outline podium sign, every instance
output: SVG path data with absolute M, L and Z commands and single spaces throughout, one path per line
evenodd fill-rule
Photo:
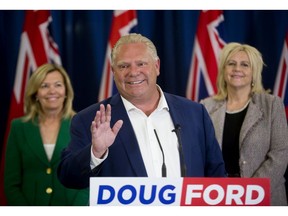
M 185 178 L 159 178 L 137 177 L 92 177 L 90 180 L 90 206 L 100 205 L 104 206 L 109 205 L 117 206 L 121 205 L 142 206 L 226 206 L 270 206 L 270 180 L 267 178 Z

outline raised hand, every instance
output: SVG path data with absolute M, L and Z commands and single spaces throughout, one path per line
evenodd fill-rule
M 113 143 L 117 135 L 123 124 L 123 120 L 118 120 L 111 129 L 110 123 L 111 119 L 111 106 L 109 103 L 106 108 L 106 110 L 104 105 L 102 103 L 100 106 L 100 110 L 97 111 L 94 120 L 92 121 L 91 128 L 91 135 L 92 139 L 91 142 L 93 147 L 92 150 L 95 157 L 100 158 L 104 155 L 107 150 Z

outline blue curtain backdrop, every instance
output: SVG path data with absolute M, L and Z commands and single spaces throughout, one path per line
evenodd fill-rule
M 75 93 L 74 108 L 78 111 L 97 101 L 103 67 L 105 53 L 111 25 L 113 11 L 107 10 L 90 10 L 86 11 L 76 10 L 55 10 L 51 12 L 53 20 L 52 25 L 52 35 L 59 47 L 63 65 L 67 70 L 71 78 Z M 161 61 L 161 72 L 158 82 L 165 91 L 185 96 L 187 82 L 195 34 L 200 10 L 138 10 L 138 31 L 152 40 L 157 47 Z M 288 10 L 271 11 L 243 10 L 224 10 L 224 25 L 226 42 L 235 41 L 252 45 L 261 50 L 266 66 L 263 73 L 264 87 L 273 90 L 274 83 L 285 36 L 288 29 Z M 24 19 L 24 11 L 5 10 L 0 12 L 0 69 L 1 73 L 0 86 L 0 142 L 2 146 L 10 102 L 11 93 L 14 83 L 20 38 Z

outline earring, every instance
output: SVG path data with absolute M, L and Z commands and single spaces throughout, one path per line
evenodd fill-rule
M 252 82 L 251 85 L 253 88 L 255 86 L 254 82 Z

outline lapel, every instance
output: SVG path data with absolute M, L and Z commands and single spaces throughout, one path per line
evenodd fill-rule
M 63 148 L 67 146 L 70 137 L 69 132 L 70 120 L 62 120 L 54 150 L 53 155 L 50 162 L 49 162 L 45 151 L 40 133 L 39 125 L 34 123 L 34 124 L 30 121 L 25 124 L 24 129 L 24 135 L 26 140 L 28 140 L 28 145 L 31 149 L 31 151 L 35 154 L 37 158 L 48 166 L 55 163 L 59 162 L 60 157 L 58 156 L 60 155 Z
M 215 134 L 220 146 L 222 142 L 223 136 L 224 123 L 225 119 L 226 104 L 225 102 L 221 102 L 214 105 L 209 113 L 211 119 L 215 129 Z M 174 124 L 175 125 L 179 124 L 180 125 L 185 125 L 186 122 L 187 124 L 187 113 L 185 113 L 185 109 L 183 109 L 179 103 L 179 101 L 175 101 L 173 96 L 172 98 L 170 94 L 164 93 L 169 107 L 169 112 L 171 116 L 172 120 Z M 182 139 L 183 145 L 184 147 L 185 145 L 185 139 Z
M 49 162 L 46 155 L 43 145 L 40 133 L 39 124 L 38 126 L 38 119 L 36 119 L 36 121 L 37 123 L 33 123 L 32 121 L 27 122 L 27 124 L 24 124 L 24 132 L 25 140 L 27 140 L 28 145 L 33 153 L 35 154 L 38 159 L 47 165 L 49 165 Z
M 186 114 L 184 109 L 182 109 L 179 103 L 179 100 L 178 102 L 174 100 L 174 97 L 171 97 L 171 95 L 164 92 L 164 96 L 167 102 L 169 109 L 169 113 L 173 122 L 174 126 L 179 125 L 181 126 L 184 125 L 184 122 L 186 118 Z
M 145 167 L 141 154 L 138 142 L 131 123 L 123 103 L 121 98 L 119 94 L 117 94 L 111 98 L 111 102 L 110 103 L 112 108 L 111 125 L 113 125 L 120 119 L 124 120 L 123 121 L 123 125 L 117 136 L 119 136 L 120 142 L 118 143 L 123 144 L 124 149 L 127 153 L 127 157 L 129 158 L 132 169 L 136 172 L 136 176 L 147 176 L 146 168 Z
M 243 143 L 243 141 L 251 129 L 256 123 L 262 119 L 264 114 L 263 113 L 261 109 L 257 106 L 252 97 L 252 99 L 250 103 L 243 123 L 241 128 L 239 140 L 240 148 Z M 212 107 L 210 112 L 209 113 L 214 125 L 215 131 L 216 136 L 220 146 L 222 146 L 223 134 L 225 118 L 226 110 L 226 101 L 222 101 L 224 102 L 219 102 L 215 103 L 214 107 Z
M 225 117 L 226 111 L 226 101 L 222 101 L 215 104 L 215 106 L 211 109 L 210 113 L 209 113 L 214 126 L 215 134 L 219 144 L 222 149 L 223 132 L 224 128 Z
M 252 99 L 249 105 L 244 121 L 241 128 L 239 140 L 240 146 L 241 147 L 245 138 L 254 125 L 262 119 L 263 119 L 264 115 L 263 111 L 257 106 L 252 97 Z
M 53 164 L 59 162 L 60 156 L 63 149 L 67 146 L 69 141 L 70 141 L 70 133 L 69 129 L 70 125 L 70 120 L 68 119 L 64 119 L 61 121 L 61 125 L 59 130 L 55 147 L 51 160 L 52 165 Z

